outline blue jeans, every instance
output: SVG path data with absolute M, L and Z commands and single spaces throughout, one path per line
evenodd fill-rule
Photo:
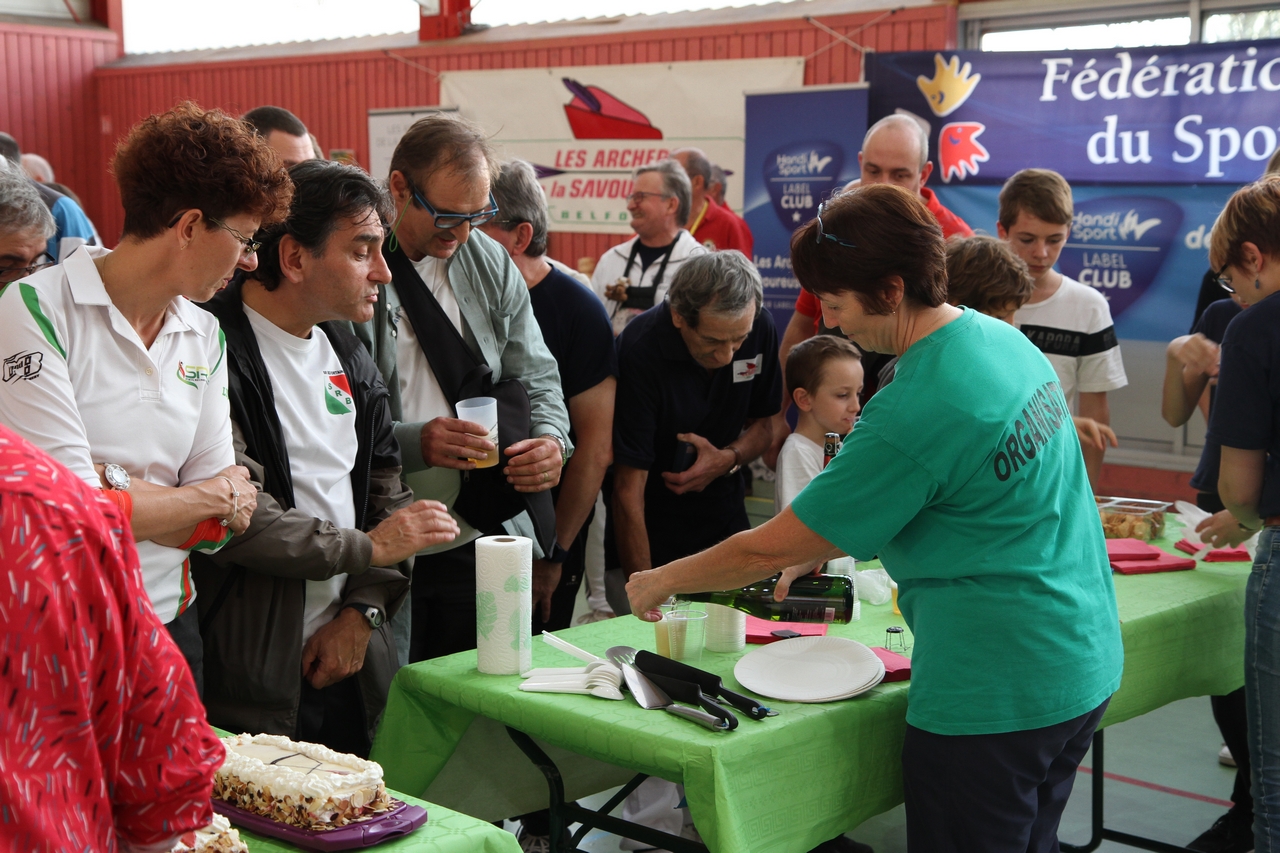
M 1255 820 L 1255 853 L 1280 853 L 1280 527 L 1266 527 L 1259 538 L 1258 549 L 1246 590 L 1245 624 L 1246 628 L 1245 673 L 1250 761 L 1252 765 Z

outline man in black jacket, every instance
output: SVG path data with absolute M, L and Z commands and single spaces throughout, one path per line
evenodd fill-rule
M 198 559 L 194 568 L 208 594 L 200 599 L 201 629 L 205 644 L 206 703 L 211 723 L 231 730 L 274 733 L 325 744 L 340 751 L 366 755 L 396 667 L 395 644 L 386 620 L 401 604 L 409 587 L 409 560 L 419 549 L 454 539 L 459 529 L 441 503 L 413 500 L 400 480 L 401 463 L 387 405 L 387 390 L 374 363 L 343 321 L 363 322 L 371 317 L 379 286 L 391 278 L 380 251 L 387 211 L 386 195 L 363 171 L 335 163 L 309 160 L 290 169 L 296 190 L 287 221 L 259 233 L 261 262 L 243 283 L 229 287 L 206 306 L 220 319 L 226 340 L 236 461 L 250 469 L 261 492 L 249 529 L 230 548 Z

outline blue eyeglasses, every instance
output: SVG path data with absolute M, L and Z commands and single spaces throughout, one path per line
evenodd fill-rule
M 435 227 L 442 229 L 451 229 L 466 223 L 472 228 L 477 228 L 491 221 L 498 215 L 500 210 L 491 191 L 488 197 L 489 207 L 479 212 L 471 214 L 463 214 L 447 212 L 439 212 L 428 202 L 414 185 L 406 176 L 406 182 L 415 201 L 427 212 L 432 216 Z
M 844 240 L 834 235 L 825 232 L 822 217 L 825 206 L 829 202 L 825 201 L 819 204 L 816 218 L 817 224 L 817 238 L 816 242 L 820 245 L 826 240 L 847 248 L 857 248 L 856 244 L 852 242 Z

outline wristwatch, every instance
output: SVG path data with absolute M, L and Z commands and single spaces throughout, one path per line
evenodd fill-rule
M 566 561 L 570 554 L 568 550 L 563 548 L 557 541 L 554 541 L 551 550 L 544 558 L 545 561 L 551 563 L 562 564 Z
M 567 446 L 564 440 L 556 434 L 546 433 L 537 437 L 549 438 L 553 440 L 559 445 L 562 459 L 562 468 L 567 465 L 568 458 L 567 450 Z
M 384 624 L 385 620 L 385 615 L 381 609 L 375 606 L 361 607 L 357 605 L 349 605 L 347 606 L 358 611 L 364 616 L 369 626 L 372 630 L 376 630 Z
M 122 466 L 112 463 L 106 463 L 104 467 L 104 478 L 109 489 L 116 490 L 129 490 L 131 483 L 131 479 L 129 474 Z
M 732 445 L 727 445 L 724 449 L 730 450 L 734 456 L 734 465 L 725 473 L 724 477 L 731 477 L 738 473 L 742 466 L 738 449 Z

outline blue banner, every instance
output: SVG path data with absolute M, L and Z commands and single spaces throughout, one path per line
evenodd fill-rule
M 873 120 L 899 110 L 911 113 L 929 122 L 934 187 L 972 182 L 1001 182 L 1023 167 L 1053 168 L 1071 181 L 1134 184 L 1247 183 L 1257 178 L 1276 147 L 1280 120 L 1280 39 L 1253 42 L 1081 51 L 1002 53 L 972 51 L 879 53 L 867 55 Z
M 1189 331 L 1202 277 L 1208 266 L 1206 240 L 1217 215 L 1235 188 L 1230 186 L 1172 186 L 1131 185 L 1125 186 L 1075 186 L 1075 220 L 1057 266 L 1062 273 L 1096 288 L 1108 300 L 1119 338 L 1165 342 Z M 996 233 L 999 185 L 950 185 L 936 188 L 939 200 L 976 230 Z
M 781 336 L 791 317 L 800 287 L 791 270 L 790 241 L 793 230 L 815 217 L 818 205 L 836 189 L 859 175 L 857 156 L 867 125 L 867 89 L 861 86 L 804 90 L 746 96 L 744 203 L 745 217 L 754 238 L 755 262 L 764 281 L 764 307 L 771 312 Z

